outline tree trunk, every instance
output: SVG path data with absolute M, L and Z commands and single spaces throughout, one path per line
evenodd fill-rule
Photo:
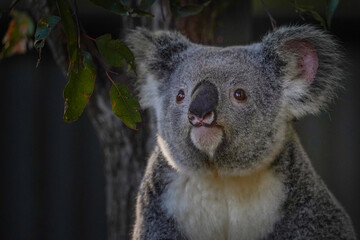
M 95 95 L 92 97 L 87 109 L 100 141 L 104 156 L 105 164 L 106 192 L 107 239 L 111 240 L 126 239 L 130 238 L 135 215 L 135 208 L 136 196 L 146 163 L 146 159 L 150 154 L 155 142 L 156 125 L 154 119 L 153 114 L 147 111 L 141 111 L 142 122 L 139 126 L 137 131 L 132 130 L 127 127 L 113 114 L 110 102 L 108 91 L 111 85 L 107 79 L 99 79 L 94 90 Z M 122 35 L 129 29 L 133 29 L 138 26 L 144 26 L 153 30 L 169 28 L 171 19 L 165 9 L 161 10 L 160 1 L 158 1 L 153 5 L 151 10 L 155 16 L 154 18 L 135 18 L 123 17 L 123 24 Z M 130 89 L 134 90 L 134 86 L 129 85 L 135 81 L 125 74 L 120 74 L 116 81 L 127 85 Z M 167 20 L 163 22 L 161 12 L 162 10 Z
M 100 141 L 104 156 L 106 184 L 106 205 L 107 227 L 108 239 L 128 239 L 134 216 L 134 207 L 135 199 L 138 187 L 149 152 L 153 145 L 154 131 L 152 119 L 148 112 L 142 112 L 143 123 L 137 132 L 128 128 L 113 114 L 110 103 L 107 88 L 97 88 L 98 92 L 92 99 L 88 107 L 88 113 L 90 113 L 90 118 L 94 126 Z
M 142 116 L 143 120 L 137 132 L 128 128 L 113 114 L 108 92 L 111 85 L 99 68 L 98 71 L 98 78 L 96 82 L 93 95 L 86 109 L 94 126 L 103 151 L 105 169 L 106 187 L 105 191 L 106 197 L 107 235 L 107 239 L 111 240 L 126 239 L 130 238 L 131 230 L 135 214 L 135 198 L 147 159 L 154 145 L 156 128 L 153 115 L 147 111 L 142 112 Z M 174 22 L 165 6 L 162 10 L 160 4 L 169 2 L 161 0 L 155 2 L 150 11 L 156 16 L 153 18 L 123 18 L 123 34 L 127 28 L 132 29 L 137 26 L 144 26 L 153 30 L 162 29 L 168 29 L 174 26 Z M 61 27 L 57 26 L 53 30 L 47 40 L 53 56 L 65 76 L 68 66 L 68 57 L 66 47 L 65 37 Z M 28 0 L 28 8 L 37 22 L 41 17 L 52 15 L 56 10 L 56 1 L 38 0 Z M 121 72 L 115 80 L 128 85 L 135 81 Z M 245 23 L 246 27 L 250 25 L 248 14 L 237 15 L 236 19 L 240 22 Z M 246 13 L 251 13 L 251 4 L 250 0 L 245 0 L 246 4 L 242 4 L 246 8 L 241 8 L 241 12 Z
M 156 126 L 150 113 L 146 111 L 141 112 L 142 122 L 137 131 L 132 130 L 125 126 L 113 113 L 109 96 L 110 83 L 101 69 L 98 68 L 98 77 L 95 86 L 94 92 L 86 108 L 94 127 L 100 142 L 104 157 L 106 185 L 105 193 L 106 197 L 107 239 L 111 240 L 126 239 L 130 238 L 131 229 L 135 215 L 135 201 L 138 188 L 146 163 L 146 159 L 149 155 L 154 145 Z M 170 18 L 166 9 L 161 10 L 159 3 L 155 3 L 151 10 L 156 17 L 144 19 L 134 18 L 123 18 L 123 33 L 128 29 L 132 29 L 138 26 L 143 26 L 155 30 L 159 28 L 164 29 L 168 29 L 170 24 Z M 61 69 L 65 77 L 68 66 L 68 57 L 66 47 L 66 39 L 61 27 L 56 26 L 46 41 L 56 62 Z M 42 17 L 51 15 L 56 9 L 56 1 L 38 0 L 28 0 L 28 8 L 35 19 L 35 21 L 39 21 Z M 125 84 L 134 89 L 130 84 L 135 81 L 121 71 L 115 81 Z M 164 13 L 166 21 L 161 18 Z

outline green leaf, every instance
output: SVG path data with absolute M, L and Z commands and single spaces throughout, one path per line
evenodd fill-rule
M 326 29 L 327 27 L 325 19 L 317 12 L 314 10 L 310 10 L 310 12 L 313 18 L 321 24 L 321 26 L 322 26 Z
M 314 8 L 309 6 L 310 7 L 302 7 L 296 6 L 296 10 L 302 15 L 311 15 L 314 19 L 320 23 L 320 25 L 324 27 L 324 29 L 327 29 L 326 21 L 325 20 Z
M 196 15 L 200 13 L 211 1 L 208 1 L 202 4 L 193 4 L 181 6 L 181 2 L 178 0 L 173 0 L 171 1 L 170 2 L 170 8 L 172 12 L 172 14 L 176 16 L 177 17 L 186 17 Z
M 82 113 L 91 96 L 92 95 L 96 78 L 96 70 L 90 54 L 79 49 L 78 42 L 77 29 L 68 0 L 57 0 L 57 4 L 65 34 L 67 39 L 67 44 L 70 64 L 69 62 L 68 74 L 69 80 L 64 90 L 65 107 L 64 108 L 64 121 L 71 122 L 77 120 Z
M 139 9 L 134 9 L 127 6 L 124 4 L 128 2 L 127 1 L 121 0 L 89 0 L 94 4 L 104 8 L 122 16 L 129 16 L 136 17 L 143 16 L 148 17 L 152 17 L 154 16 L 150 13 Z
M 129 16 L 131 8 L 127 7 L 126 5 L 122 4 L 122 1 L 118 0 L 89 0 L 96 5 L 100 6 L 115 13 L 125 16 Z
M 50 16 L 42 18 L 39 22 L 38 22 L 36 31 L 34 37 L 34 46 L 37 51 L 38 49 L 38 60 L 36 66 L 37 68 L 39 64 L 41 59 L 41 49 L 44 47 L 46 39 L 50 33 L 50 32 L 55 25 L 60 21 L 60 17 L 56 16 Z
M 156 0 L 142 0 L 140 4 L 140 8 L 146 10 L 150 8 L 154 3 Z
M 57 5 L 60 15 L 62 21 L 62 25 L 66 36 L 67 42 L 68 53 L 70 58 L 70 63 L 74 63 L 76 59 L 78 54 L 78 41 L 77 30 L 75 22 L 73 18 L 71 8 L 69 4 L 68 0 L 57 0 Z
M 122 67 L 125 60 L 128 65 L 129 65 L 134 72 L 136 72 L 136 68 L 135 61 L 134 57 L 131 51 L 124 43 L 117 39 L 112 39 L 110 34 L 106 34 L 101 36 L 96 39 L 96 43 L 99 50 L 99 51 L 108 64 L 115 67 Z
M 132 9 L 131 14 L 132 17 L 154 17 L 154 15 L 153 14 L 140 9 Z
M 0 53 L 0 60 L 6 57 L 12 56 L 16 54 L 22 54 L 26 52 L 29 41 L 33 35 L 34 31 L 34 24 L 31 17 L 27 14 L 23 12 L 15 11 L 11 12 L 12 19 L 9 24 L 9 26 L 2 40 L 3 46 Z
M 136 129 L 136 123 L 142 122 L 141 121 L 141 116 L 139 112 L 140 105 L 139 104 L 137 100 L 132 96 L 130 92 L 126 87 L 122 85 L 116 84 L 111 87 L 110 92 L 110 97 L 113 111 L 129 128 Z
M 339 3 L 339 0 L 327 0 L 327 4 L 326 15 L 327 25 L 329 29 L 331 25 L 331 21 L 334 13 Z
M 54 26 L 60 21 L 60 17 L 56 16 L 48 16 L 50 17 L 45 17 L 43 18 L 38 22 L 36 31 L 34 37 L 35 38 L 34 45 L 35 48 L 38 49 L 43 47 L 45 42 L 46 37 L 47 37 Z
M 87 52 L 83 51 L 81 52 L 77 52 L 77 61 L 72 64 L 78 66 L 71 66 L 69 74 L 69 80 L 64 90 L 63 96 L 65 100 L 64 117 L 63 117 L 66 122 L 72 122 L 78 119 L 82 113 L 91 96 L 93 92 L 96 77 L 96 73 L 95 66 L 92 60 L 91 55 Z

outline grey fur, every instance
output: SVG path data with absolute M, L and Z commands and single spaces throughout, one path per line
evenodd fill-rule
M 138 79 L 139 93 L 143 107 L 151 108 L 156 112 L 158 132 L 158 145 L 147 165 L 147 169 L 137 199 L 137 216 L 133 239 L 191 239 L 179 224 L 179 220 L 168 212 L 163 194 L 176 176 L 206 176 L 216 173 L 221 177 L 250 175 L 261 169 L 269 169 L 281 180 L 286 196 L 281 205 L 280 218 L 276 220 L 270 233 L 262 238 L 267 239 L 355 239 L 355 234 L 348 216 L 315 172 L 291 125 L 292 120 L 308 113 L 317 113 L 332 100 L 339 85 L 342 75 L 340 64 L 342 60 L 338 44 L 329 34 L 310 26 L 281 27 L 265 36 L 261 42 L 246 46 L 237 46 L 221 48 L 198 45 L 190 42 L 179 33 L 161 31 L 152 33 L 144 29 L 137 29 L 128 35 L 127 41 L 134 53 L 138 67 Z M 191 136 L 192 127 L 188 120 L 188 109 L 193 98 L 192 93 L 194 88 L 205 80 L 216 86 L 218 92 L 217 117 L 216 121 L 222 130 L 221 140 L 215 147 L 214 154 L 197 148 Z M 301 52 L 312 55 L 312 50 L 316 52 L 318 66 L 315 78 L 309 82 L 305 82 L 301 60 L 304 56 Z M 239 88 L 244 89 L 247 95 L 246 102 L 238 102 L 232 98 L 233 92 Z M 176 103 L 176 95 L 181 88 L 185 93 L 185 99 L 180 103 Z

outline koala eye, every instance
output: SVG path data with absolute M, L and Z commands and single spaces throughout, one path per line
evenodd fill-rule
M 245 91 L 242 89 L 237 89 L 234 93 L 234 98 L 239 101 L 245 101 L 247 98 Z
M 179 103 L 185 98 L 185 94 L 183 90 L 179 90 L 179 91 L 176 97 L 176 101 Z

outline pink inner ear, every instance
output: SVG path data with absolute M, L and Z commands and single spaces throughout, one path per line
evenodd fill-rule
M 306 79 L 307 83 L 310 84 L 313 82 L 317 72 L 319 62 L 318 60 L 318 56 L 315 48 L 310 42 L 293 40 L 294 41 L 289 41 L 286 45 L 290 50 L 292 52 L 297 55 L 298 62 L 298 66 L 300 69 L 300 75 L 299 77 Z

